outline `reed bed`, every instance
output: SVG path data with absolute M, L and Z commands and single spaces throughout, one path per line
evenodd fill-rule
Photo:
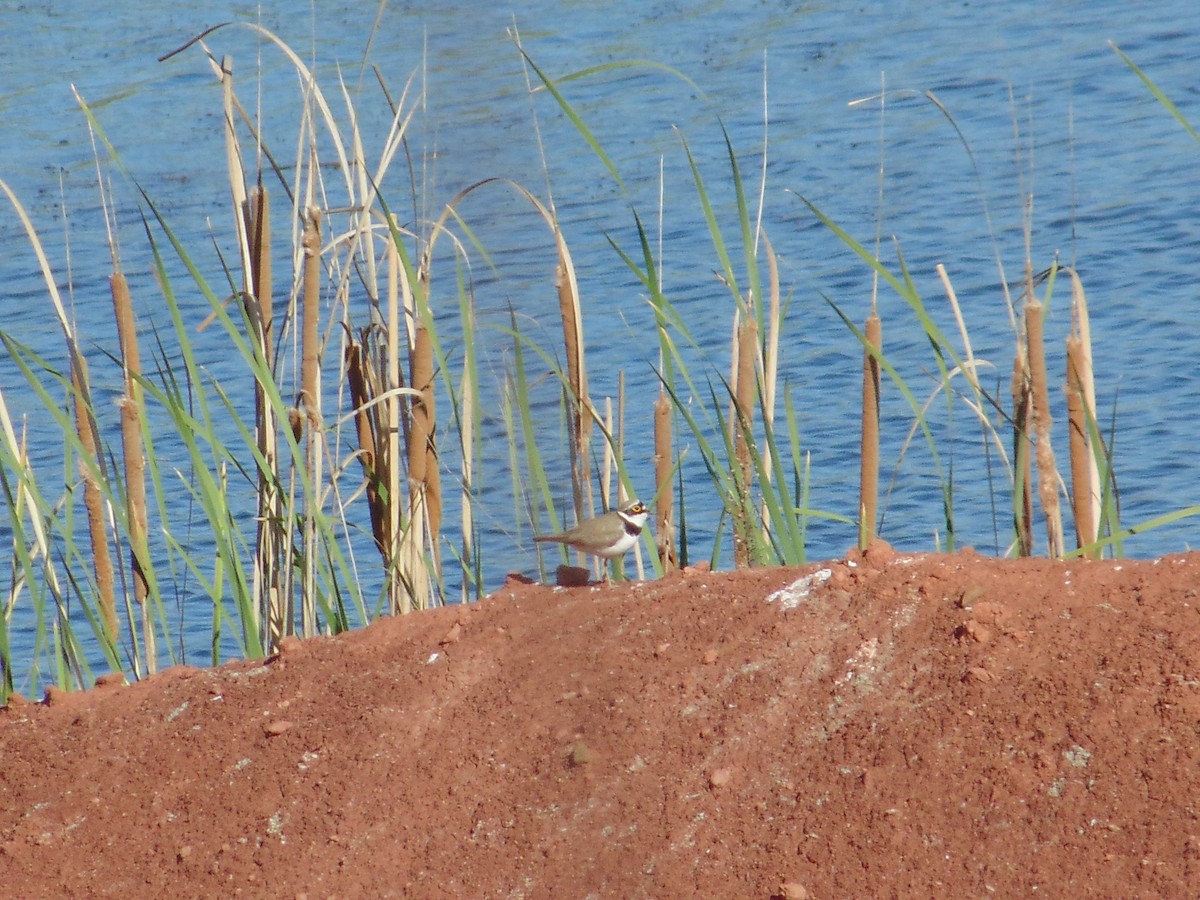
M 727 356 L 704 349 L 663 280 L 663 240 L 649 233 L 633 204 L 634 247 L 609 238 L 615 257 L 639 282 L 656 342 L 656 396 L 629 399 L 623 371 L 614 396 L 594 397 L 589 378 L 586 311 L 567 238 L 552 201 L 520 185 L 486 177 L 443 202 L 419 194 L 407 129 L 426 100 L 414 78 L 394 93 L 375 72 L 391 121 L 381 145 L 369 153 L 359 129 L 355 96 L 340 81 L 330 93 L 293 49 L 258 25 L 244 27 L 295 68 L 304 110 L 289 164 L 241 104 L 232 60 L 209 50 L 210 31 L 180 50 L 204 54 L 220 89 L 230 204 L 226 250 L 214 275 L 179 238 L 148 192 L 139 194 L 159 297 L 133 297 L 110 236 L 120 415 L 115 435 L 104 428 L 74 326 L 58 294 L 58 278 L 19 199 L 0 181 L 36 257 L 66 350 L 62 360 L 46 360 L 0 331 L 6 353 L 63 437 L 64 459 L 52 467 L 34 460 L 0 390 L 0 481 L 12 529 L 11 574 L 0 620 L 0 697 L 45 685 L 88 686 L 99 666 L 141 677 L 183 658 L 181 628 L 166 612 L 168 597 L 201 596 L 212 628 L 208 660 L 269 654 L 285 636 L 338 632 L 386 615 L 479 598 L 488 587 L 482 531 L 501 529 L 519 546 L 529 532 L 559 529 L 632 497 L 650 484 L 627 454 L 632 431 L 652 433 L 655 531 L 636 548 L 636 577 L 667 572 L 707 552 L 709 563 L 742 566 L 805 563 L 809 525 L 816 520 L 855 532 L 860 547 L 885 530 L 888 492 L 880 498 L 881 437 L 898 408 L 911 420 L 899 459 L 921 438 L 926 469 L 939 486 L 944 524 L 937 543 L 953 550 L 956 532 L 955 487 L 933 403 L 966 408 L 1013 504 L 1006 539 L 1013 555 L 1036 553 L 1035 514 L 1040 510 L 1048 555 L 1120 553 L 1123 537 L 1200 511 L 1186 508 L 1128 528 L 1121 527 L 1110 441 L 1100 434 L 1084 283 L 1072 267 L 1035 279 L 1027 258 L 1021 317 L 1008 296 L 1014 360 L 1011 396 L 987 386 L 946 266 L 937 269 L 949 303 L 937 310 L 919 294 L 897 243 L 890 263 L 801 196 L 799 209 L 823 223 L 912 314 L 911 321 L 889 321 L 889 335 L 915 327 L 931 350 L 916 367 L 937 373 L 931 390 L 907 375 L 914 361 L 886 353 L 874 294 L 866 322 L 833 298 L 824 298 L 863 352 L 858 506 L 830 511 L 811 507 L 811 463 L 791 378 L 796 328 L 775 248 L 765 230 L 767 145 L 757 179 L 747 179 L 727 133 L 722 160 L 699 160 L 682 134 L 678 145 L 708 237 L 730 330 Z M 470 225 L 470 200 L 484 191 L 510 191 L 547 229 L 561 343 L 545 342 L 516 309 L 493 331 L 504 343 L 503 363 L 482 362 L 471 267 L 495 264 Z M 1062 351 L 1070 478 L 1057 469 L 1047 317 L 1059 273 L 1071 279 L 1071 329 Z M 611 70 L 607 65 L 554 79 L 517 43 L 532 89 L 573 125 L 619 188 L 624 179 L 569 98 L 569 83 Z M 93 109 L 78 98 L 98 143 L 97 162 L 131 179 Z M 504 443 L 506 473 L 480 471 L 484 415 Z M 15 666 L 10 631 L 16 613 L 27 611 L 35 636 L 32 656 Z M 511 523 L 481 512 L 481 496 L 505 481 L 513 499 Z M 689 540 L 689 510 L 712 508 L 719 509 L 707 547 Z M 241 382 L 216 378 L 200 354 L 214 345 L 235 364 Z M 1060 516 L 1064 504 L 1074 522 L 1076 548 L 1067 551 Z M 388 173 L 400 158 L 410 174 L 408 188 L 396 190 Z M 202 323 L 180 303 L 184 294 L 204 299 Z M 500 372 L 491 409 L 480 370 Z M 703 468 L 708 484 L 682 475 L 689 455 Z M 948 310 L 959 332 L 955 343 L 937 322 Z M 550 475 L 565 454 L 567 488 Z M 406 224 L 392 211 L 410 202 L 415 214 Z M 145 366 L 138 334 L 152 339 Z M 167 319 L 137 315 L 154 305 Z M 714 182 L 733 199 L 717 203 Z M 549 385 L 556 416 L 543 404 Z

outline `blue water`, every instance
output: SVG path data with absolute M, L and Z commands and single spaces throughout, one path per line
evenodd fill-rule
M 722 123 L 730 136 L 755 203 L 767 136 L 763 222 L 780 257 L 783 289 L 792 296 L 781 371 L 796 400 L 804 449 L 812 453 L 812 506 L 852 516 L 857 490 L 858 349 L 825 297 L 861 322 L 871 301 L 871 271 L 807 211 L 805 196 L 864 244 L 872 241 L 881 217 L 885 261 L 896 270 L 896 245 L 942 329 L 958 334 L 933 267 L 945 263 L 960 298 L 986 384 L 1007 398 L 1014 344 L 1000 281 L 1017 282 L 1024 268 L 1023 199 L 1032 194 L 1030 251 L 1037 270 L 1059 257 L 1080 270 L 1090 303 L 1100 419 L 1112 428 L 1125 526 L 1200 502 L 1200 466 L 1195 455 L 1200 331 L 1194 324 L 1200 270 L 1199 147 L 1107 45 L 1116 42 L 1196 124 L 1200 21 L 1191 5 L 1178 0 L 1139 10 L 1126 3 L 960 3 L 776 4 L 535 2 L 493 11 L 462 3 L 386 6 L 374 37 L 372 3 L 311 11 L 295 4 L 127 3 L 98 17 L 90 4 L 66 2 L 0 8 L 0 175 L 30 212 L 67 296 L 101 391 L 117 392 L 103 353 L 116 347 L 106 280 L 109 262 L 91 141 L 70 84 L 91 104 L 134 181 L 106 162 L 116 200 L 117 236 L 143 324 L 167 325 L 139 215 L 135 181 L 154 199 L 214 284 L 222 280 L 211 234 L 227 254 L 231 246 L 219 88 L 198 45 L 161 63 L 156 59 L 219 21 L 260 22 L 314 64 L 342 124 L 337 65 L 356 102 L 369 157 L 377 155 L 389 118 L 364 52 L 397 97 L 410 73 L 423 69 L 428 101 L 412 124 L 410 143 L 431 216 L 463 187 L 489 176 L 513 179 L 546 199 L 547 180 L 578 270 L 594 399 L 616 395 L 620 370 L 626 375 L 626 460 L 644 497 L 652 489 L 649 438 L 657 345 L 643 289 L 607 243 L 639 256 L 632 207 L 655 229 L 663 165 L 663 283 L 718 373 L 727 370 L 730 305 L 681 145 L 685 139 L 705 178 L 742 277 Z M 484 376 L 493 392 L 512 356 L 502 332 L 511 305 L 547 347 L 559 344 L 551 241 L 534 213 L 509 190 L 480 190 L 461 208 L 497 265 L 472 261 Z M 936 470 L 919 435 L 905 448 L 913 414 L 898 391 L 885 385 L 883 535 L 901 548 L 929 550 L 946 542 Z M 979 430 L 964 405 L 931 407 L 943 463 L 954 479 L 958 543 L 1002 553 L 1009 532 L 1004 478 L 989 478 Z M 205 39 L 215 56 L 232 56 L 242 99 L 252 110 L 260 76 L 267 137 L 292 160 L 300 105 L 292 66 L 248 28 L 236 25 Z M 63 346 L 28 242 L 4 207 L 0 321 L 5 331 L 61 366 Z M 510 569 L 537 572 L 528 528 L 513 530 L 511 484 L 498 419 L 485 422 L 481 523 L 489 589 Z M 624 181 L 620 188 L 546 93 L 528 96 L 513 27 L 536 64 L 553 77 L 616 60 L 643 59 L 674 67 L 699 88 L 660 70 L 630 67 L 564 85 L 564 92 L 602 143 Z M 886 286 L 878 295 L 888 355 L 924 402 L 935 384 L 928 344 L 905 304 Z M 707 556 L 718 517 L 694 446 L 685 460 L 693 557 Z M 169 603 L 202 660 L 212 612 L 187 581 Z M 1127 555 L 1152 556 L 1191 547 L 1195 525 L 1185 520 L 1126 542 Z M 217 328 L 196 337 L 197 352 L 217 378 L 243 381 Z M 855 541 L 851 527 L 817 522 L 810 532 L 809 557 L 837 556 Z M 34 420 L 29 438 L 43 484 L 60 472 L 53 431 Z M 14 415 L 37 410 L 14 366 L 2 359 L 0 386 Z M 448 255 L 433 276 L 447 306 L 445 335 L 454 353 L 454 276 Z M 551 420 L 540 446 L 557 478 L 567 471 L 567 452 Z M 1061 281 L 1046 332 L 1058 347 L 1070 323 Z M 1056 446 L 1065 471 L 1063 396 L 1056 390 Z M 197 322 L 208 310 L 202 297 L 184 295 L 180 303 Z M 14 646 L 28 648 L 28 618 L 17 607 Z M 394 195 L 408 197 L 406 169 L 396 164 L 390 177 Z M 547 378 L 534 402 L 552 410 L 557 390 Z M 937 95 L 960 134 L 923 93 Z M 878 94 L 883 84 L 889 101 L 850 104 Z M 172 279 L 186 285 L 181 266 L 171 261 Z M 183 466 L 167 445 L 162 460 Z

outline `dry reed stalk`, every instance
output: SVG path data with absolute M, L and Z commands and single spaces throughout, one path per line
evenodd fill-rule
M 315 507 L 317 503 L 322 479 L 323 443 L 324 436 L 320 376 L 320 307 L 322 272 L 321 261 L 321 211 L 311 207 L 307 211 L 302 243 L 304 253 L 303 266 L 301 380 L 301 404 L 305 427 L 305 464 L 311 489 L 306 495 L 302 532 L 301 604 L 302 632 L 305 637 L 316 635 L 316 571 L 318 538 Z M 294 628 L 294 617 L 289 609 L 287 627 L 289 634 Z
M 271 253 L 271 230 L 269 196 L 267 189 L 260 184 L 252 189 L 244 207 L 250 263 L 249 286 L 258 310 L 258 320 L 261 326 L 263 356 L 269 368 L 273 363 L 274 354 L 272 341 L 273 303 Z
M 400 386 L 399 347 L 401 329 L 409 327 L 400 321 L 400 295 L 403 278 L 398 249 L 393 241 L 388 241 L 386 294 L 387 305 L 386 363 L 387 369 L 384 433 L 388 436 L 386 472 L 387 476 L 388 548 L 388 589 L 390 610 L 393 615 L 409 613 L 412 608 L 412 597 L 407 586 L 413 580 L 403 570 L 403 562 L 401 554 L 403 534 L 400 523 L 400 433 L 401 427 L 400 396 L 397 390 Z M 393 215 L 391 224 L 393 231 L 398 225 Z
M 881 373 L 878 353 L 882 353 L 882 324 L 877 312 L 873 311 L 864 324 L 867 344 L 864 348 L 863 363 L 860 459 L 859 548 L 864 550 L 875 537 L 878 509 Z
M 1092 422 L 1096 421 L 1096 403 L 1092 347 L 1090 333 L 1090 321 L 1085 291 L 1078 273 L 1073 268 L 1065 267 L 1061 270 L 1070 275 L 1072 287 L 1072 334 L 1080 340 L 1080 360 L 1077 369 L 1085 410 Z M 1102 495 L 1098 458 L 1103 454 L 1097 454 L 1092 446 L 1093 433 L 1090 429 L 1086 433 L 1089 448 L 1088 461 L 1088 472 L 1090 503 L 1092 510 L 1092 521 L 1098 524 L 1101 518 Z
M 623 369 L 618 371 L 618 388 L 616 418 L 616 432 L 612 431 L 612 418 L 611 399 L 607 400 L 608 407 L 607 414 L 609 434 L 615 435 L 616 448 L 614 458 L 605 471 L 606 482 L 610 473 L 618 479 L 618 504 L 622 506 L 634 498 L 627 495 L 624 485 L 620 480 L 620 473 L 617 463 L 618 459 L 623 463 L 625 456 L 624 436 L 625 432 L 626 398 L 625 373 Z M 645 575 L 641 541 L 634 543 L 633 551 L 637 576 L 638 580 L 645 580 Z
M 623 488 L 618 484 L 617 499 L 614 503 L 612 487 L 613 475 L 619 455 L 619 448 L 613 446 L 619 434 L 614 429 L 614 415 L 612 398 L 605 396 L 604 401 L 603 429 L 608 437 L 603 444 L 600 474 L 601 496 L 601 505 L 606 510 L 624 502 L 625 498 Z M 623 372 L 619 375 L 623 380 Z
M 747 433 L 752 426 L 757 388 L 756 358 L 758 347 L 758 324 L 747 313 L 737 327 L 734 392 L 735 408 L 730 418 L 735 456 L 741 475 L 738 489 L 742 492 L 734 531 L 734 559 L 736 568 L 749 566 L 753 557 L 752 549 L 753 536 L 751 531 L 757 527 L 748 518 L 752 463 L 751 453 Z
M 1033 546 L 1032 527 L 1032 473 L 1029 431 L 1032 417 L 1032 394 L 1027 355 L 1024 343 L 1019 343 L 1018 350 L 1014 358 L 1012 385 L 1011 389 L 1013 397 L 1014 484 L 1019 486 L 1020 494 L 1015 500 L 1020 510 L 1015 513 L 1015 552 L 1020 558 L 1032 555 Z
M 601 424 L 608 439 L 603 442 L 603 449 L 600 476 L 601 505 L 605 510 L 623 505 L 627 500 L 623 486 L 618 482 L 615 501 L 612 489 L 613 473 L 616 467 L 615 463 L 618 456 L 618 448 L 614 447 L 614 442 L 618 437 L 615 427 L 613 403 L 612 398 L 605 396 L 604 401 L 604 411 Z M 594 557 L 589 558 L 581 552 L 577 554 L 580 559 L 590 563 L 597 578 L 607 578 L 612 565 L 610 561 Z
M 764 228 L 761 233 L 768 263 L 768 330 L 763 359 L 763 369 L 762 388 L 764 422 L 769 425 L 773 425 L 777 387 L 780 332 L 782 321 L 781 308 L 782 302 L 778 262 L 778 258 Z M 764 448 L 765 471 L 771 471 L 769 448 Z
M 235 226 L 244 273 L 252 271 L 252 258 L 246 232 L 245 206 L 247 200 L 241 151 L 235 127 L 235 120 L 238 103 L 234 93 L 233 63 L 231 57 L 227 55 L 222 58 L 219 67 L 212 65 L 221 85 L 224 109 L 224 130 L 227 172 L 231 191 L 232 207 L 235 212 Z
M 255 548 L 255 606 L 270 622 L 270 612 L 281 606 L 281 574 L 290 571 L 285 562 L 285 552 L 288 542 L 283 526 L 284 504 L 279 489 L 278 442 L 279 438 L 276 414 L 267 396 L 266 386 L 256 377 L 254 388 L 255 404 L 256 440 L 263 462 L 257 477 L 257 524 Z M 273 370 L 273 314 L 269 196 L 261 186 L 253 191 L 243 206 L 244 231 L 247 245 L 244 256 L 250 262 L 245 278 L 248 294 L 245 305 L 252 328 L 251 340 L 258 350 L 268 372 Z M 290 423 L 296 442 L 301 440 L 302 424 L 297 411 Z
M 239 105 L 234 92 L 232 57 L 224 56 L 216 70 L 223 92 L 226 160 L 237 239 L 244 275 L 243 303 L 252 331 L 250 339 L 260 352 L 270 371 L 273 358 L 271 335 L 272 314 L 271 307 L 270 232 L 268 197 L 261 187 L 247 197 L 242 156 L 234 122 Z M 253 608 L 256 619 L 254 626 L 261 634 L 264 620 L 269 647 L 273 648 L 280 636 L 290 631 L 290 613 L 284 609 L 290 591 L 281 582 L 291 577 L 286 555 L 289 542 L 284 527 L 284 502 L 278 491 L 278 439 L 276 416 L 266 399 L 265 386 L 255 379 L 256 440 L 264 461 L 258 474 L 257 497 L 257 523 L 254 556 Z M 292 422 L 294 432 L 299 424 Z
M 558 254 L 556 269 L 556 285 L 563 328 L 568 380 L 573 400 L 571 453 L 573 490 L 576 518 L 581 521 L 591 514 L 592 506 L 590 495 L 591 480 L 588 475 L 590 438 L 592 425 L 592 406 L 588 394 L 588 382 L 586 370 L 582 317 L 578 287 L 571 257 L 563 235 L 555 222 L 553 226 Z
M 475 556 L 473 514 L 474 492 L 474 452 L 475 448 L 474 427 L 475 410 L 477 403 L 474 387 L 469 383 L 471 379 L 465 378 L 461 398 L 460 442 L 462 449 L 460 468 L 462 488 L 461 493 L 460 517 L 462 548 L 462 566 L 464 573 L 472 571 Z M 471 601 L 470 579 L 464 577 L 461 582 L 460 597 L 463 605 Z
M 140 354 L 128 283 L 122 272 L 116 270 L 110 278 L 110 290 L 113 302 L 124 373 L 124 391 L 120 405 L 126 496 L 126 508 L 130 546 L 130 574 L 135 599 L 141 611 L 145 659 L 148 675 L 156 671 L 156 646 L 152 612 L 146 603 L 149 590 L 144 568 L 148 564 L 147 519 L 147 505 L 145 481 L 145 461 L 141 427 L 142 398 Z
M 305 229 L 302 240 L 304 253 L 303 272 L 302 329 L 302 385 L 301 404 L 311 425 L 316 425 L 320 417 L 320 341 L 319 337 L 321 276 L 321 212 L 314 207 L 307 210 Z
M 761 392 L 764 426 L 767 431 L 773 431 L 777 389 L 780 334 L 782 322 L 782 304 L 778 260 L 764 228 L 761 233 L 768 265 L 768 286 L 767 290 L 768 308 L 767 335 L 762 354 Z M 764 544 L 769 543 L 769 514 L 765 498 L 761 506 L 761 539 Z M 773 467 L 770 444 L 765 441 L 762 453 L 763 468 L 769 483 Z
M 408 524 L 400 540 L 400 563 L 397 574 L 405 593 L 404 606 L 406 611 L 427 609 L 430 605 L 428 568 L 426 563 L 424 536 L 427 532 L 426 499 L 424 485 L 414 485 L 410 491 Z
M 429 605 L 429 580 L 426 573 L 425 550 L 431 544 L 440 522 L 440 489 L 437 485 L 437 461 L 432 449 L 434 423 L 433 394 L 434 369 L 431 338 L 426 328 L 420 324 L 415 331 L 415 341 L 410 357 L 410 384 L 420 393 L 411 401 L 408 451 L 409 503 L 409 524 L 404 538 L 406 570 L 415 609 L 426 609 Z
M 969 335 L 958 299 L 944 264 L 938 263 L 935 268 L 944 288 L 963 342 L 963 373 L 977 396 L 982 392 L 978 377 L 977 367 Z M 979 414 L 983 408 L 972 405 Z
M 656 491 L 656 527 L 655 534 L 657 551 L 664 575 L 674 570 L 678 565 L 673 517 L 672 464 L 672 440 L 671 403 L 664 389 L 660 387 L 660 392 L 654 407 L 654 432 Z
M 577 281 L 569 248 L 558 224 L 555 213 L 519 184 L 511 183 L 537 210 L 554 235 L 557 253 L 555 285 L 559 300 L 567 362 L 567 380 L 573 403 L 570 425 L 572 438 L 570 446 L 573 497 L 577 521 L 588 517 L 594 507 L 592 492 L 593 482 L 589 475 L 591 430 L 599 415 L 590 400 L 585 358 L 582 318 Z
M 4 426 L 0 432 L 10 456 L 16 463 L 17 471 L 32 472 L 27 445 L 27 422 L 23 420 L 20 440 L 12 431 L 2 390 L 0 393 L 0 422 Z M 20 559 L 18 553 L 17 535 L 13 532 L 10 559 L 10 578 L 0 614 L 7 624 L 12 621 L 12 615 L 25 584 L 25 577 L 20 573 Z M 11 520 L 14 524 L 24 520 L 26 508 L 33 508 L 27 499 L 28 487 L 23 478 L 19 483 L 15 498 Z M 10 660 L 6 657 L 0 663 L 4 669 L 3 676 L 11 681 Z M 39 554 L 39 548 L 36 544 L 29 549 L 31 559 L 36 559 Z
M 604 509 L 608 509 L 615 505 L 622 505 L 631 500 L 620 480 L 618 461 L 624 462 L 625 390 L 625 373 L 622 368 L 618 373 L 618 380 L 615 422 L 612 397 L 605 397 L 605 427 L 610 439 L 605 441 L 606 448 L 601 479 L 603 486 Z M 617 479 L 617 502 L 613 505 L 611 483 Z
M 1050 558 L 1060 558 L 1064 552 L 1061 517 L 1057 491 L 1058 475 L 1051 440 L 1050 432 L 1052 421 L 1049 405 L 1048 377 L 1046 367 L 1042 321 L 1043 305 L 1031 297 L 1025 304 L 1025 320 L 1033 409 L 1033 423 L 1036 434 L 1036 461 L 1038 476 L 1038 493 L 1046 523 L 1048 544 L 1047 551 Z
M 1088 434 L 1088 412 L 1083 385 L 1083 374 L 1086 363 L 1082 340 L 1077 336 L 1073 335 L 1067 338 L 1067 399 L 1070 461 L 1072 482 L 1072 506 L 1076 530 L 1077 548 L 1092 544 L 1096 539 L 1096 520 L 1093 515 L 1089 461 L 1093 461 Z M 1091 556 L 1098 557 L 1098 551 L 1092 551 Z
M 625 420 L 626 404 L 626 386 L 624 369 L 619 369 L 618 374 L 616 436 L 616 454 L 611 471 L 613 476 L 619 478 L 619 474 L 615 461 L 619 460 L 623 463 L 625 458 L 624 449 Z M 624 497 L 624 491 L 619 489 L 619 495 L 622 503 L 631 498 Z M 608 471 L 604 477 L 608 479 Z
M 106 637 L 115 644 L 117 630 L 114 571 L 105 524 L 106 519 L 103 498 L 94 472 L 81 461 L 80 471 L 84 484 L 84 504 L 87 515 L 99 607 Z M 76 427 L 84 455 L 99 464 L 97 427 L 92 415 L 88 398 L 90 393 L 86 361 L 76 350 L 72 355 L 71 364 L 74 408 Z

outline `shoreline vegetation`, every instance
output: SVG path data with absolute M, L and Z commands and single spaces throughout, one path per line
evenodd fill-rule
M 1039 273 L 1027 255 L 1022 276 L 1010 282 L 997 256 L 1014 341 L 1009 392 L 986 388 L 968 327 L 945 266 L 937 269 L 958 334 L 945 334 L 910 276 L 899 244 L 865 246 L 802 195 L 793 198 L 867 265 L 875 280 L 867 316 L 824 298 L 862 354 L 862 409 L 857 508 L 849 513 L 810 507 L 811 462 L 780 361 L 792 293 L 781 284 L 779 258 L 762 223 L 767 174 L 749 179 L 723 125 L 724 160 L 697 160 L 685 135 L 678 137 L 728 300 L 729 354 L 720 364 L 708 360 L 659 278 L 658 242 L 641 210 L 630 207 L 639 242 L 630 248 L 608 238 L 615 257 L 641 284 L 656 342 L 657 396 L 628 403 L 623 377 L 616 397 L 595 397 L 590 389 L 584 318 L 572 257 L 552 200 L 512 181 L 484 177 L 444 203 L 422 195 L 408 129 L 427 99 L 417 72 L 396 90 L 375 67 L 371 101 L 387 103 L 392 121 L 381 147 L 365 148 L 350 90 L 320 82 L 295 50 L 258 24 L 238 23 L 289 61 L 300 80 L 306 112 L 293 151 L 268 144 L 240 98 L 231 60 L 209 49 L 221 25 L 174 51 L 204 54 L 221 89 L 230 204 L 222 272 L 204 272 L 147 189 L 137 188 L 159 297 L 132 297 L 115 240 L 111 190 L 101 188 L 113 268 L 109 276 L 118 341 L 103 377 L 121 384 L 118 427 L 109 428 L 54 267 L 18 197 L 0 181 L 44 279 L 48 304 L 65 341 L 63 356 L 46 360 L 0 329 L 5 353 L 62 438 L 63 458 L 34 460 L 0 390 L 0 476 L 12 534 L 11 573 L 0 621 L 0 704 L 15 690 L 90 687 L 96 665 L 138 679 L 180 659 L 184 639 L 166 597 L 209 604 L 212 665 L 231 655 L 262 658 L 288 636 L 338 632 L 434 605 L 472 602 L 486 593 L 477 504 L 482 416 L 502 421 L 511 481 L 513 531 L 563 529 L 635 495 L 623 458 L 627 428 L 653 432 L 653 526 L 628 563 L 642 579 L 703 558 L 737 567 L 805 563 L 808 525 L 816 518 L 842 523 L 864 548 L 876 535 L 880 516 L 880 404 L 901 402 L 912 422 L 903 447 L 923 447 L 940 488 L 944 525 L 936 549 L 955 550 L 955 485 L 928 412 L 935 404 L 968 409 L 1007 509 L 996 511 L 1011 556 L 1121 556 L 1124 538 L 1200 512 L 1190 506 L 1129 527 L 1120 522 L 1112 427 L 1097 410 L 1085 285 L 1076 270 L 1056 264 Z M 494 366 L 477 355 L 472 268 L 495 264 L 472 228 L 466 202 L 480 191 L 506 191 L 533 211 L 553 241 L 562 344 L 546 347 L 509 314 L 499 409 L 485 411 L 480 379 Z M 546 74 L 513 34 L 530 91 L 573 126 L 619 189 L 623 177 L 570 99 L 572 83 L 631 65 L 695 86 L 676 70 L 650 63 L 612 63 L 561 76 Z M 927 339 L 934 391 L 910 385 L 886 350 L 888 334 L 915 328 Z M 85 97 L 75 94 L 93 136 L 100 185 L 112 171 L 137 185 Z M 194 346 L 199 328 L 219 330 L 242 373 L 237 383 L 216 377 Z M 563 513 L 542 453 L 550 440 L 569 448 L 571 509 Z M 688 541 L 695 492 L 712 492 L 719 512 L 711 547 Z M 1045 311 L 1066 283 L 1070 333 L 1060 346 L 1044 338 Z M 33 653 L 14 659 L 10 641 L 17 610 L 34 629 Z M 894 290 L 913 314 L 908 321 L 882 321 L 877 291 Z M 715 165 L 736 202 L 732 220 L 715 203 L 705 175 Z M 553 418 L 531 401 L 531 385 L 549 378 L 559 387 Z M 1113 49 L 1194 138 L 1190 125 L 1134 63 Z M 684 484 L 681 466 L 686 454 L 700 457 L 709 482 Z M 184 313 L 180 298 L 200 294 L 209 311 L 201 323 Z M 1055 447 L 1051 423 L 1065 414 L 1070 442 Z M 149 325 L 137 308 L 152 301 L 168 318 Z M 557 548 L 542 557 L 542 568 L 570 557 Z M 950 110 L 928 94 L 963 142 Z M 1065 411 L 1051 400 L 1065 391 Z

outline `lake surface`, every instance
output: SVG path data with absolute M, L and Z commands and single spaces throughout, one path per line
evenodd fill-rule
M 685 139 L 710 189 L 739 273 L 740 254 L 722 125 L 727 129 L 754 203 L 764 167 L 763 223 L 781 259 L 781 280 L 791 302 L 781 370 L 797 405 L 802 441 L 811 454 L 812 506 L 853 517 L 856 500 L 860 352 L 826 297 L 860 322 L 870 307 L 872 271 L 818 221 L 799 198 L 808 198 L 862 243 L 872 243 L 880 219 L 886 265 L 897 271 L 896 246 L 943 330 L 958 334 L 933 267 L 944 262 L 956 287 L 986 383 L 1007 398 L 1014 342 L 1001 285 L 1024 274 L 1024 199 L 1032 195 L 1030 253 L 1036 271 L 1058 257 L 1079 269 L 1090 301 L 1099 418 L 1113 433 L 1124 526 L 1200 502 L 1195 399 L 1199 394 L 1200 148 L 1112 50 L 1111 39 L 1196 123 L 1200 21 L 1191 3 L 962 3 L 773 4 L 533 2 L 487 10 L 466 3 L 308 8 L 295 4 L 133 3 L 96 15 L 93 3 L 5 4 L 0 10 L 0 174 L 29 210 L 71 304 L 83 343 L 98 361 L 116 345 L 106 278 L 110 268 L 91 141 L 70 84 L 90 103 L 132 176 L 161 209 L 214 283 L 221 283 L 212 234 L 224 251 L 231 247 L 220 90 L 199 46 L 158 63 L 157 58 L 223 21 L 260 22 L 314 65 L 333 99 L 339 69 L 357 103 L 369 156 L 382 142 L 389 116 L 364 55 L 397 95 L 411 73 L 423 74 L 428 98 L 409 135 L 430 216 L 465 186 L 487 177 L 510 178 L 545 198 L 548 182 L 577 267 L 594 400 L 616 395 L 620 371 L 626 383 L 626 461 L 644 497 L 652 491 L 649 409 L 656 394 L 657 343 L 644 291 L 608 242 L 638 256 L 633 208 L 657 231 L 661 163 L 663 283 L 717 374 L 727 371 L 731 307 L 682 147 Z M 472 268 L 485 378 L 494 392 L 511 360 L 504 328 L 511 307 L 548 348 L 560 345 L 551 240 L 527 203 L 500 189 L 480 192 L 463 209 L 496 265 Z M 884 384 L 884 537 L 902 549 L 931 550 L 946 541 L 939 483 L 922 439 L 904 449 L 913 414 L 898 391 Z M 959 544 L 998 554 L 1007 545 L 1008 498 L 967 409 L 933 403 L 942 463 L 953 470 Z M 60 365 L 64 346 L 28 243 L 7 206 L 0 218 L 0 328 Z M 231 26 L 205 39 L 215 54 L 232 56 L 243 102 L 251 103 L 261 76 L 264 132 L 293 155 L 301 104 L 293 67 L 248 28 Z M 498 418 L 488 417 L 481 492 L 486 584 L 494 589 L 510 568 L 534 575 L 538 561 L 527 528 L 514 529 L 511 481 Z M 533 60 L 551 78 L 617 60 L 647 60 L 673 67 L 694 83 L 649 67 L 619 69 L 562 86 L 623 177 L 620 188 L 545 91 L 529 97 L 513 27 Z M 117 205 L 118 238 L 140 316 L 165 323 L 132 183 L 106 162 Z M 887 352 L 923 402 L 936 384 L 933 359 L 916 319 L 893 290 L 878 295 Z M 718 513 L 697 451 L 685 458 L 694 559 L 708 556 Z M 1196 524 L 1187 519 L 1127 541 L 1128 555 L 1151 556 L 1190 548 Z M 817 522 L 810 531 L 809 558 L 838 556 L 855 542 L 851 526 Z M 197 349 L 217 378 L 240 378 L 217 328 L 197 337 Z M 15 366 L 0 358 L 0 386 L 14 414 L 37 411 Z M 553 421 L 540 445 L 566 505 L 567 450 Z M 212 611 L 196 596 L 181 613 L 202 654 Z M 457 336 L 453 269 L 446 264 L 434 274 L 447 308 L 447 340 Z M 1046 325 L 1056 349 L 1070 326 L 1062 281 Z M 57 440 L 34 419 L 29 440 L 36 460 L 54 460 Z M 1066 453 L 1062 391 L 1053 388 L 1060 466 Z M 29 626 L 19 608 L 14 623 L 16 656 Z M 208 311 L 201 297 L 181 300 L 198 322 Z M 403 165 L 394 167 L 394 190 L 409 197 Z M 544 378 L 544 408 L 554 409 L 555 385 Z M 850 102 L 876 95 L 888 89 L 888 104 Z M 935 94 L 959 130 L 923 95 Z

